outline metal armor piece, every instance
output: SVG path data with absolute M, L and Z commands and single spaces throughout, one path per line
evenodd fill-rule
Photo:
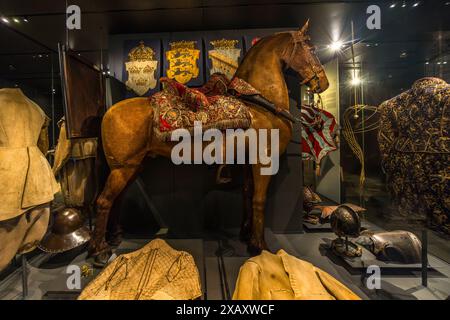
M 54 213 L 53 222 L 50 232 L 47 233 L 41 242 L 38 247 L 45 252 L 56 253 L 64 252 L 75 248 L 87 242 L 90 238 L 90 233 L 88 228 L 84 224 L 84 219 L 82 214 L 77 210 L 73 208 L 63 208 Z
M 358 237 L 360 233 L 361 223 L 359 215 L 350 207 L 346 205 L 341 205 L 330 215 L 330 221 L 331 227 L 334 233 L 340 237 Z
M 381 260 L 401 263 L 408 264 L 421 263 L 421 255 L 422 245 L 420 240 L 411 232 L 400 230 L 395 230 L 397 231 L 372 233 L 367 231 L 363 233 L 361 238 L 368 238 L 371 240 L 364 245 Z M 360 243 L 365 240 L 363 239 L 357 241 Z

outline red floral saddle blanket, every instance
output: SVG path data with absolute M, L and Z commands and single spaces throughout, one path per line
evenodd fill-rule
M 164 141 L 170 141 L 171 134 L 174 130 L 183 128 L 188 130 L 192 133 L 194 129 L 194 122 L 201 121 L 203 130 L 214 128 L 221 130 L 232 128 L 239 128 L 246 129 L 250 127 L 251 123 L 251 118 L 247 106 L 240 100 L 232 96 L 227 94 L 230 90 L 234 90 L 239 94 L 259 94 L 259 92 L 243 80 L 235 78 L 230 82 L 224 75 L 218 74 L 214 74 L 204 86 L 196 89 L 187 87 L 173 80 L 166 78 L 160 78 L 163 85 L 163 90 L 151 96 L 150 99 L 151 106 L 155 109 L 154 128 L 157 137 Z

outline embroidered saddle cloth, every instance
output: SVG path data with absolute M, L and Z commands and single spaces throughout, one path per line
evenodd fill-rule
M 250 127 L 251 119 L 248 108 L 243 102 L 232 96 L 227 94 L 227 92 L 233 91 L 237 94 L 244 94 L 248 95 L 259 94 L 259 92 L 243 80 L 235 78 L 230 82 L 224 75 L 218 74 L 214 74 L 204 86 L 196 89 L 187 87 L 173 80 L 166 78 L 160 80 L 163 85 L 163 90 L 155 94 L 150 97 L 150 102 L 155 111 L 154 123 L 155 133 L 158 138 L 164 141 L 170 141 L 171 134 L 174 130 L 182 128 L 189 130 L 192 134 L 194 127 L 194 122 L 200 121 L 204 130 L 214 128 L 221 130 L 232 128 L 239 128 L 246 129 Z

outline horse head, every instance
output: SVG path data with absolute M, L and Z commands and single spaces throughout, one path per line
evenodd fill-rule
M 329 83 L 323 67 L 316 54 L 316 48 L 311 44 L 309 34 L 308 36 L 309 23 L 309 19 L 304 26 L 300 30 L 290 32 L 292 40 L 289 46 L 287 46 L 282 58 L 286 65 L 298 73 L 302 80 L 302 84 L 306 84 L 314 93 L 320 93 L 324 91 L 329 87 Z

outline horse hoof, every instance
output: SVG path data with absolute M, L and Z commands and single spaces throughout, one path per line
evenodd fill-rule
M 114 247 L 118 247 L 121 243 L 122 241 L 122 237 L 119 233 L 118 235 L 112 236 L 110 237 L 106 240 L 109 246 Z
M 112 254 L 112 252 L 110 251 L 105 251 L 98 254 L 94 257 L 93 266 L 97 268 L 102 268 L 106 266 Z

